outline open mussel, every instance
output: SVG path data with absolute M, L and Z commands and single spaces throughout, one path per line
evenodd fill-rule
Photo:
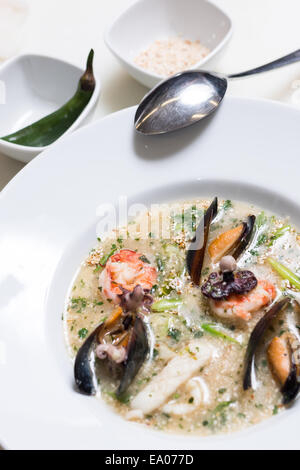
M 270 324 L 273 319 L 288 305 L 290 301 L 290 297 L 286 297 L 274 303 L 267 311 L 263 317 L 259 320 L 251 334 L 248 345 L 245 358 L 245 369 L 243 381 L 243 386 L 244 390 L 248 390 L 249 388 L 253 388 L 253 384 L 255 383 L 255 372 L 254 370 L 255 354 L 258 347 L 261 342 L 263 336 Z
M 281 392 L 283 396 L 283 405 L 287 405 L 294 401 L 298 394 L 300 389 L 299 376 L 299 371 L 296 365 L 292 362 L 291 365 L 291 369 L 289 375 L 281 389 Z
M 92 348 L 94 344 L 95 340 L 99 333 L 104 323 L 101 323 L 89 336 L 80 348 L 77 353 L 74 366 L 74 372 L 75 382 L 79 391 L 88 395 L 94 395 L 96 392 L 95 380 L 96 381 L 94 372 L 91 366 L 92 358 Z
M 128 348 L 127 357 L 123 365 L 123 371 L 119 386 L 116 392 L 117 396 L 121 396 L 127 389 L 138 372 L 144 361 L 147 355 L 149 349 L 148 344 L 147 335 L 144 323 L 139 317 L 136 317 L 134 324 L 134 326 L 131 331 Z
M 249 214 L 245 222 L 221 234 L 211 242 L 208 248 L 208 253 L 213 263 L 217 263 L 225 256 L 230 254 L 233 258 L 238 259 L 247 247 L 251 239 L 255 225 L 256 216 Z M 191 243 L 187 252 L 187 256 L 186 260 L 188 270 L 194 284 L 199 285 L 200 281 L 209 233 L 210 226 L 218 211 L 218 201 L 215 197 L 201 220 L 196 232 L 196 234 Z
M 256 217 L 253 215 L 249 215 L 246 221 L 242 223 L 243 227 L 243 231 L 239 239 L 238 240 L 234 250 L 231 254 L 235 259 L 238 259 L 243 252 L 244 252 L 248 245 L 251 239 L 253 231 L 255 224 Z
M 210 226 L 217 213 L 218 209 L 218 199 L 215 197 L 210 206 L 209 206 L 201 220 L 196 232 L 195 236 L 192 240 L 187 252 L 186 261 L 188 270 L 192 280 L 194 284 L 199 285 L 200 283 L 201 274 L 204 260 L 207 243 L 209 234 Z
M 119 381 L 119 385 L 116 392 L 116 396 L 121 396 L 126 390 L 133 380 L 143 363 L 147 355 L 149 349 L 146 329 L 143 320 L 140 318 L 137 310 L 128 311 L 128 306 L 132 306 L 141 307 L 140 302 L 135 302 L 135 298 L 149 303 L 149 294 L 141 295 L 140 286 L 136 286 L 135 290 L 131 296 L 126 292 L 121 300 L 122 308 L 120 306 L 116 307 L 106 321 L 102 322 L 90 335 L 79 349 L 75 361 L 74 370 L 75 382 L 80 392 L 90 395 L 95 395 L 96 389 L 95 356 L 98 358 L 100 365 L 105 366 L 107 372 Z
M 299 341 L 290 333 L 284 333 L 283 335 L 274 337 L 270 343 L 267 350 L 269 363 L 271 367 L 274 377 L 281 386 L 281 392 L 283 396 L 283 404 L 287 405 L 295 399 L 298 394 L 300 387 L 299 381 L 298 380 L 300 371 L 299 370 L 299 359 L 297 356 L 297 352 L 299 355 Z
M 227 231 L 222 233 L 216 238 L 211 242 L 208 248 L 208 252 L 213 263 L 217 263 L 225 256 L 229 254 L 234 258 L 238 259 L 240 255 L 244 252 L 250 241 L 253 231 L 256 219 L 254 215 L 251 215 L 247 217 L 246 221 L 236 227 L 232 228 Z

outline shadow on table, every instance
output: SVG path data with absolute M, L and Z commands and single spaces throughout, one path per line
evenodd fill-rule
M 150 136 L 146 136 L 135 131 L 133 133 L 134 146 L 136 154 L 141 158 L 145 160 L 157 160 L 171 157 L 191 145 L 196 139 L 200 138 L 202 133 L 205 131 L 214 115 L 211 115 L 203 120 L 183 129 L 166 134 Z
M 0 154 L 0 192 L 8 182 L 26 165 L 23 163 Z
M 104 85 L 102 91 L 100 100 L 102 106 L 103 104 L 108 114 L 124 108 L 133 106 L 138 104 L 144 96 L 149 90 L 145 87 L 137 82 L 129 75 L 121 70 L 119 72 L 114 74 L 110 77 L 109 82 Z

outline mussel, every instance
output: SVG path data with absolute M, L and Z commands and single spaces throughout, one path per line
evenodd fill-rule
M 208 252 L 213 263 L 217 263 L 222 258 L 230 253 L 236 259 L 238 259 L 250 242 L 255 224 L 256 217 L 253 215 L 249 215 L 245 222 L 221 234 L 211 242 L 208 248 Z M 209 234 L 210 226 L 218 211 L 218 201 L 215 197 L 201 220 L 196 232 L 196 234 L 191 243 L 187 252 L 186 262 L 188 270 L 194 284 L 199 285 L 205 254 Z
M 274 376 L 281 386 L 281 392 L 283 396 L 283 404 L 287 405 L 288 404 L 295 399 L 298 394 L 300 387 L 298 380 L 299 374 L 299 370 L 298 357 L 296 357 L 296 352 L 299 351 L 299 341 L 290 333 L 284 333 L 282 336 L 274 337 L 270 343 L 267 350 L 269 363 L 271 367 Z
M 138 310 L 144 300 L 149 303 L 149 293 L 141 297 L 140 286 L 137 286 L 130 297 L 126 292 L 126 298 L 120 300 L 123 307 L 116 307 L 107 320 L 101 323 L 89 336 L 78 351 L 75 361 L 74 370 L 75 381 L 79 391 L 88 395 L 95 395 L 96 389 L 95 354 L 100 360 L 100 364 L 106 367 L 108 373 L 116 378 L 119 382 L 116 395 L 121 396 L 129 386 L 138 372 L 147 356 L 149 347 L 146 329 L 142 318 L 140 318 Z M 136 306 L 136 310 L 128 311 L 128 305 Z M 141 302 L 134 302 L 135 297 L 141 299 Z
M 80 348 L 77 353 L 74 366 L 74 372 L 75 382 L 79 391 L 88 395 L 95 395 L 96 391 L 96 380 L 94 372 L 91 366 L 92 358 L 92 349 L 95 339 L 98 335 L 104 323 L 101 323 L 89 336 Z
M 213 263 L 217 263 L 220 259 L 229 254 L 237 260 L 246 248 L 250 241 L 255 223 L 255 219 L 256 219 L 254 215 L 250 215 L 245 222 L 221 234 L 211 242 L 208 248 L 208 252 Z
M 203 216 L 197 229 L 195 236 L 192 240 L 187 252 L 186 261 L 188 270 L 192 280 L 196 285 L 200 285 L 200 280 L 209 233 L 211 223 L 215 217 L 217 213 L 218 209 L 218 201 L 217 197 L 215 197 Z
M 253 384 L 255 383 L 255 373 L 254 369 L 255 355 L 258 345 L 259 345 L 264 334 L 273 319 L 288 305 L 290 301 L 290 297 L 286 297 L 274 303 L 267 311 L 264 316 L 260 319 L 251 333 L 246 353 L 245 360 L 245 369 L 243 381 L 243 386 L 244 390 L 248 390 L 249 388 L 253 388 Z
M 127 357 L 126 361 L 123 364 L 123 371 L 120 382 L 119 386 L 116 392 L 117 396 L 121 396 L 127 389 L 138 372 L 144 361 L 147 355 L 149 349 L 148 344 L 147 335 L 144 323 L 139 317 L 136 317 L 129 341 Z
M 232 256 L 236 259 L 238 259 L 243 252 L 244 252 L 248 245 L 251 239 L 253 231 L 255 224 L 256 217 L 253 215 L 249 215 L 246 221 L 242 223 L 243 227 L 243 231 L 232 254 Z
M 291 364 L 291 368 L 290 373 L 281 389 L 281 392 L 283 396 L 283 405 L 287 405 L 294 401 L 298 394 L 300 389 L 299 378 L 299 371 L 295 363 L 293 361 Z

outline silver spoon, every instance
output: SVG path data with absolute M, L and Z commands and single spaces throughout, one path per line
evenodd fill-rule
M 138 132 L 149 135 L 162 134 L 189 126 L 213 113 L 218 107 L 222 101 L 226 92 L 229 79 L 235 79 L 273 70 L 280 67 L 291 64 L 300 60 L 300 49 L 294 52 L 267 64 L 247 71 L 235 74 L 227 75 L 204 71 L 187 71 L 179 73 L 161 82 L 144 97 L 137 110 L 135 117 L 135 127 Z

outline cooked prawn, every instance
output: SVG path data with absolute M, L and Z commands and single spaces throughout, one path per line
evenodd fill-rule
M 143 254 L 131 250 L 123 249 L 110 257 L 99 277 L 99 285 L 102 289 L 103 294 L 109 299 L 112 299 L 115 304 L 120 303 L 119 295 L 123 293 L 122 288 L 131 291 L 139 284 L 144 290 L 150 290 L 156 282 L 157 276 L 157 269 L 146 262 L 142 260 Z
M 276 296 L 276 289 L 273 284 L 266 280 L 259 280 L 255 289 L 244 295 L 232 295 L 225 300 L 218 301 L 210 300 L 210 305 L 212 310 L 217 316 L 230 319 L 240 318 L 246 321 L 250 320 L 252 316 L 251 314 L 259 310 L 270 303 Z

